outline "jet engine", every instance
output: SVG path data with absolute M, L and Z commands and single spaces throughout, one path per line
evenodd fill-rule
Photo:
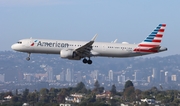
M 60 53 L 60 57 L 66 59 L 76 60 L 80 60 L 81 59 L 77 54 L 77 53 L 72 50 L 61 50 Z

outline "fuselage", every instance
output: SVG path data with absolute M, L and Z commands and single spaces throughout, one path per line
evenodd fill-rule
M 15 44 L 13 44 L 11 48 L 17 51 L 31 53 L 36 53 L 53 54 L 60 54 L 61 52 L 61 50 L 74 50 L 78 48 L 79 48 L 87 43 L 86 41 L 78 41 L 60 40 L 56 40 L 38 39 L 24 39 L 20 40 Z M 98 42 L 94 42 L 92 46 L 92 48 L 91 52 L 92 56 L 96 56 L 113 57 L 128 57 L 139 56 L 149 54 L 151 53 L 145 52 L 138 52 L 132 51 L 139 45 L 135 44 L 130 44 L 125 42 L 123 43 L 116 43 Z

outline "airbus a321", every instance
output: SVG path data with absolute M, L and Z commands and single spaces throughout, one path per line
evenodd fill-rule
M 97 35 L 94 36 L 89 42 L 81 41 L 58 40 L 40 39 L 31 39 L 33 38 L 27 39 L 23 39 L 12 45 L 11 48 L 16 51 L 28 53 L 28 57 L 26 58 L 29 62 L 30 58 L 30 54 L 33 53 L 55 54 L 59 54 L 61 58 L 73 60 L 82 60 L 83 63 L 92 64 L 91 56 L 92 57 L 100 56 L 105 57 L 120 57 L 118 58 L 125 57 L 132 57 L 145 55 L 157 53 L 162 52 L 167 50 L 167 48 L 165 47 L 160 46 L 165 28 L 167 24 L 159 24 L 153 31 L 153 32 L 144 39 L 141 43 L 137 44 L 130 44 L 126 42 L 121 43 L 101 42 L 95 42 Z

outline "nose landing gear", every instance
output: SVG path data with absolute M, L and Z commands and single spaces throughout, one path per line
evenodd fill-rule
M 28 62 L 30 59 L 30 54 L 32 53 L 28 53 L 28 57 L 26 59 Z

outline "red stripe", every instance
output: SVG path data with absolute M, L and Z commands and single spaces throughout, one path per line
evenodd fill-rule
M 138 49 L 134 49 L 134 51 L 138 52 L 142 52 L 155 53 L 159 51 L 155 50 L 150 50 Z
M 156 42 L 160 43 L 162 41 L 160 40 L 152 40 L 152 42 Z
M 137 46 L 146 47 L 156 47 L 160 45 L 156 45 L 146 44 L 140 44 Z
M 156 34 L 156 37 L 163 37 L 163 35 L 161 34 Z
M 162 24 L 163 27 L 166 27 L 166 24 Z
M 158 32 L 164 32 L 164 29 L 159 29 Z

